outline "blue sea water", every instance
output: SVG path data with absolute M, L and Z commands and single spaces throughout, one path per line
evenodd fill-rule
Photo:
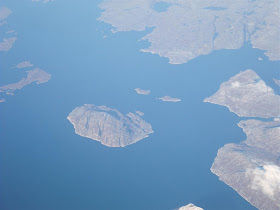
M 45 4 L 36 3 L 29 1 L 4 1 L 5 5 L 14 11 L 7 21 L 18 33 L 18 39 L 11 51 L 1 54 L 0 61 L 1 75 L 9 75 L 9 80 L 21 73 L 8 69 L 21 61 L 29 60 L 39 67 L 52 74 L 52 78 L 48 83 L 28 86 L 7 99 L 6 103 L 0 104 L 0 209 L 15 210 L 33 210 L 132 209 L 173 209 L 191 202 L 206 209 L 255 209 L 251 205 L 228 186 L 221 182 L 210 170 L 218 149 L 227 143 L 239 142 L 247 138 L 237 124 L 241 119 L 226 108 L 202 102 L 217 91 L 221 83 L 240 72 L 249 68 L 254 70 L 270 85 L 275 88 L 272 78 L 278 77 L 279 62 L 269 62 L 262 51 L 254 49 L 247 43 L 241 50 L 224 50 L 200 57 L 182 65 L 168 65 L 168 60 L 148 53 L 138 52 L 148 44 L 136 41 L 146 33 L 131 32 L 111 34 L 109 25 L 95 21 L 101 14 L 96 1 L 73 1 L 59 0 Z M 140 110 L 146 114 L 142 117 L 151 124 L 155 133 L 137 143 L 124 148 L 109 148 L 95 141 L 75 135 L 72 124 L 65 118 L 74 108 L 87 103 L 106 106 L 120 110 L 123 114 Z M 166 103 L 155 98 L 167 95 L 183 99 L 180 103 Z M 147 96 L 139 95 L 133 90 L 137 87 L 151 89 L 152 93 Z M 259 61 L 257 57 L 263 57 L 264 61 Z
M 159 1 L 160 2 L 156 2 L 153 6 L 152 8 L 158 12 L 164 12 L 168 10 L 168 9 L 171 5 L 170 3 Z

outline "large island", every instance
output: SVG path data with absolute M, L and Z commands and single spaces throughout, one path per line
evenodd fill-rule
M 129 113 L 124 115 L 117 110 L 109 108 L 105 106 L 98 106 L 87 104 L 76 108 L 69 114 L 67 119 L 74 125 L 75 131 L 78 135 L 89 138 L 94 140 L 99 141 L 104 145 L 111 147 L 123 147 L 137 142 L 144 138 L 148 137 L 149 134 L 153 133 L 153 131 L 150 124 L 145 121 L 137 114 Z

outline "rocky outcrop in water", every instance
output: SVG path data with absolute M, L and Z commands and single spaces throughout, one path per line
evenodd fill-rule
M 9 8 L 5 7 L 0 7 L 0 28 L 1 26 L 0 36 L 3 37 L 2 42 L 0 39 L 0 52 L 3 51 L 9 51 L 12 47 L 17 39 L 16 34 L 17 33 L 13 30 L 6 31 L 4 34 L 5 29 L 4 25 L 8 23 L 6 19 L 9 17 L 12 12 Z
M 185 206 L 180 207 L 178 210 L 204 210 L 202 208 L 198 207 L 191 203 Z
M 181 100 L 181 99 L 168 96 L 163 96 L 165 97 L 160 97 L 159 99 L 165 102 L 180 102 Z
M 145 95 L 149 95 L 151 92 L 151 90 L 145 90 L 140 88 L 136 88 L 135 90 L 138 94 Z
M 117 110 L 109 108 L 105 106 L 98 106 L 87 104 L 76 108 L 71 112 L 67 118 L 70 122 L 74 125 L 75 131 L 78 135 L 89 138 L 94 140 L 99 141 L 103 144 L 110 147 L 124 147 L 146 138 L 149 134 L 153 133 L 153 131 L 150 124 L 144 121 L 139 115 L 131 113 L 124 115 Z
M 32 67 L 33 65 L 34 64 L 30 63 L 30 61 L 24 61 L 18 64 L 17 65 L 16 67 L 20 69 L 21 68 Z

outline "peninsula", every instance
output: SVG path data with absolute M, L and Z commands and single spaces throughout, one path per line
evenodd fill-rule
M 247 42 L 251 43 L 253 48 L 257 48 L 265 51 L 264 54 L 272 61 L 280 60 L 280 48 L 279 44 L 273 44 L 280 42 L 280 19 L 279 0 L 273 0 L 267 2 L 267 0 L 249 1 L 238 0 L 216 1 L 193 1 L 163 0 L 159 1 L 147 0 L 104 0 L 99 6 L 103 11 L 98 20 L 109 24 L 113 27 L 112 32 L 144 31 L 148 28 L 150 29 L 142 39 L 150 42 L 150 46 L 142 51 L 168 58 L 170 63 L 175 64 L 182 64 L 201 55 L 206 55 L 216 50 L 229 49 L 239 49 Z M 164 11 L 159 12 L 155 8 L 159 2 L 168 4 L 168 8 Z
M 275 93 L 271 87 L 267 86 L 263 80 L 252 70 L 247 70 L 236 75 L 228 81 L 223 83 L 217 93 L 203 101 L 228 107 L 233 112 L 242 117 L 255 118 L 257 117 L 261 119 L 249 119 L 243 120 L 237 124 L 244 131 L 247 136 L 246 140 L 238 144 L 227 144 L 220 148 L 212 166 L 211 171 L 219 177 L 219 179 L 234 189 L 246 200 L 259 209 L 269 209 L 273 210 L 280 209 L 280 123 L 279 119 L 280 111 L 280 96 Z M 270 118 L 265 120 L 261 118 Z

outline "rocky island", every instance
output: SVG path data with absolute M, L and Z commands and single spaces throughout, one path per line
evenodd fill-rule
M 6 20 L 11 13 L 12 13 L 10 9 L 6 7 L 0 7 L 0 26 L 6 23 L 7 23 Z
M 0 42 L 0 51 L 8 51 L 10 50 L 17 39 L 16 37 L 12 37 L 10 38 L 4 38 L 2 42 Z
M 4 32 L 4 30 L 1 30 L 1 33 L 0 35 L 3 37 L 4 37 L 0 43 L 0 51 L 9 51 L 12 47 L 17 39 L 14 35 L 14 33 L 10 34 L 13 35 L 8 37 L 10 31 L 6 31 L 6 32 L 4 35 L 2 32 Z M 8 24 L 7 23 L 6 19 L 10 16 L 9 15 L 12 13 L 10 9 L 6 7 L 0 7 L 0 27 L 3 27 L 4 24 Z
M 145 95 L 149 95 L 151 92 L 151 90 L 145 90 L 140 88 L 136 88 L 135 90 L 138 94 Z
M 17 65 L 16 67 L 20 69 L 20 68 L 24 68 L 31 67 L 34 65 L 29 61 L 24 61 L 18 64 Z
M 146 138 L 149 134 L 153 133 L 153 131 L 150 124 L 146 122 L 137 114 L 129 113 L 124 115 L 117 110 L 109 108 L 105 106 L 98 106 L 87 104 L 76 108 L 71 112 L 67 118 L 73 125 L 76 133 L 81 136 L 89 138 L 100 142 L 104 145 L 111 147 L 124 147 Z
M 204 210 L 202 208 L 198 207 L 191 203 L 185 206 L 180 207 L 178 210 Z
M 182 100 L 178 98 L 174 98 L 169 96 L 165 96 L 160 98 L 159 99 L 165 102 L 179 102 Z
M 15 83 L 4 85 L 0 87 L 0 94 L 4 93 L 8 95 L 14 95 L 15 91 L 23 88 L 24 87 L 33 83 L 39 84 L 44 83 L 50 80 L 51 79 L 51 75 L 43 70 L 39 68 L 34 68 L 33 65 L 30 61 L 24 61 L 11 68 L 11 69 L 16 68 L 21 69 L 29 67 L 33 67 L 31 71 L 25 71 L 27 72 L 27 76 L 19 81 Z M 13 46 L 17 39 L 16 35 L 17 35 L 16 31 L 11 29 L 8 24 L 7 19 L 12 13 L 12 12 L 9 8 L 5 7 L 0 7 L 0 28 L 4 30 L 0 30 L 0 35 L 3 37 L 2 42 L 0 39 L 0 52 L 3 51 L 9 51 Z M 4 102 L 7 100 L 4 98 L 2 98 L 2 94 L 1 97 L 0 102 Z

